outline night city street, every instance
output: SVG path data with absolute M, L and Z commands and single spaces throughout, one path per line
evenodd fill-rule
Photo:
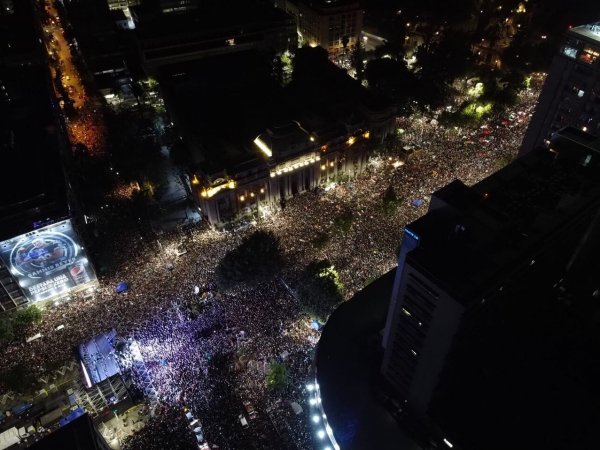
M 120 449 L 470 450 L 595 448 L 600 396 L 595 381 L 600 373 L 598 264 L 600 193 L 600 7 L 578 0 L 566 5 L 557 0 L 461 0 L 457 2 L 398 0 L 223 0 L 0 0 L 0 109 L 0 163 L 0 449 Z

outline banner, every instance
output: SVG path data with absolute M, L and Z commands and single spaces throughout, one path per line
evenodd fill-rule
M 70 292 L 73 288 L 80 288 L 85 285 L 90 285 L 96 281 L 96 277 L 69 219 L 61 222 L 0 242 L 0 257 L 18 282 L 27 298 L 31 301 L 39 301 Z

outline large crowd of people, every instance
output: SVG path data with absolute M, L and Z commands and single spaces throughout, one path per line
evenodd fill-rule
M 109 204 L 103 211 L 109 218 L 99 236 L 114 262 L 100 277 L 100 285 L 92 295 L 82 296 L 50 306 L 41 324 L 33 332 L 44 336 L 29 343 L 21 342 L 0 349 L 5 371 L 20 364 L 41 375 L 73 358 L 73 346 L 111 328 L 138 345 L 161 406 L 181 412 L 183 405 L 192 409 L 203 425 L 206 439 L 225 448 L 253 448 L 243 443 L 246 435 L 278 437 L 263 416 L 249 432 L 241 429 L 237 416 L 243 412 L 242 400 L 249 400 L 261 411 L 273 410 L 274 405 L 294 401 L 303 403 L 302 384 L 309 378 L 312 351 L 319 337 L 293 294 L 295 277 L 311 260 L 328 258 L 337 269 L 348 297 L 395 266 L 403 227 L 426 212 L 430 194 L 458 177 L 469 186 L 479 181 L 515 156 L 539 92 L 523 90 L 515 107 L 478 129 L 440 126 L 433 116 L 400 120 L 402 146 L 411 146 L 414 152 L 402 162 L 394 151 L 371 158 L 368 170 L 357 178 L 325 191 L 307 193 L 290 200 L 284 209 L 261 221 L 255 226 L 275 232 L 290 264 L 272 281 L 256 285 L 241 285 L 223 292 L 214 286 L 214 269 L 227 250 L 233 249 L 252 229 L 220 233 L 199 225 L 159 235 L 159 242 L 147 242 L 135 227 L 125 228 L 118 220 L 121 206 Z M 283 392 L 269 389 L 265 380 L 270 362 L 276 360 L 285 362 L 291 382 Z M 297 421 L 292 428 L 296 448 L 310 448 L 311 430 L 307 421 Z M 353 214 L 352 228 L 346 233 L 336 233 L 332 227 L 336 213 L 351 210 Z M 125 447 L 129 449 L 148 448 L 144 443 L 154 435 L 161 420 L 155 419 L 145 438 L 143 429 Z M 398 208 L 390 215 L 381 207 L 383 194 L 391 185 L 398 198 Z M 325 246 L 314 246 L 314 237 L 321 232 L 331 236 Z M 128 292 L 117 294 L 114 288 L 120 281 L 128 282 Z M 163 432 L 168 433 L 173 418 L 165 412 Z

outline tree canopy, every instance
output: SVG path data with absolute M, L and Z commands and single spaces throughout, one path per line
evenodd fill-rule
M 276 390 L 280 390 L 286 387 L 288 383 L 288 374 L 286 365 L 283 363 L 272 362 L 270 365 L 269 372 L 267 376 L 267 384 L 271 389 Z
M 411 94 L 414 87 L 414 78 L 403 60 L 396 60 L 392 58 L 382 58 L 369 61 L 365 71 L 365 75 L 371 89 L 394 100 L 406 100 Z
M 242 243 L 235 249 L 228 251 L 220 262 L 216 269 L 216 276 L 218 284 L 222 287 L 228 287 L 236 283 L 246 281 L 260 281 L 268 279 L 274 276 L 280 269 L 283 263 L 283 258 L 278 238 L 271 232 L 259 230 L 243 239 Z
M 386 215 L 391 216 L 395 214 L 401 201 L 401 198 L 398 198 L 394 189 L 393 185 L 390 185 L 384 193 L 383 198 L 382 206 L 383 210 Z
M 340 280 L 339 275 L 332 264 L 328 260 L 312 261 L 303 272 L 297 292 L 304 309 L 308 314 L 322 320 L 326 319 L 336 305 L 342 301 L 344 288 Z
M 472 56 L 470 40 L 469 36 L 465 33 L 447 31 L 441 39 L 420 47 L 417 52 L 417 64 L 419 68 L 419 79 L 426 81 L 430 80 L 435 82 L 449 84 L 456 78 L 460 76 L 464 76 L 472 66 Z
M 36 306 L 31 304 L 31 306 L 3 316 L 0 320 L 0 343 L 6 344 L 17 338 L 24 338 L 29 327 L 41 321 L 42 317 L 42 311 Z
M 344 212 L 343 212 L 337 216 L 334 220 L 334 228 L 339 232 L 344 234 L 349 232 L 351 228 L 354 217 L 353 213 L 349 210 Z

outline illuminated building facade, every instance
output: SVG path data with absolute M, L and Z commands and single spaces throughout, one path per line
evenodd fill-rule
M 256 52 L 243 52 L 219 57 L 217 61 L 205 60 L 165 67 L 159 80 L 168 112 L 186 148 L 190 151 L 192 160 L 189 164 L 190 184 L 203 215 L 214 226 L 220 228 L 229 222 L 244 218 L 259 218 L 285 206 L 285 201 L 293 196 L 319 187 L 328 188 L 334 183 L 355 177 L 365 169 L 372 141 L 379 142 L 394 129 L 395 110 L 389 104 L 375 102 L 362 86 L 329 61 L 323 49 L 302 49 L 322 56 L 322 67 L 315 65 L 306 80 L 297 79 L 293 86 L 282 88 L 271 78 L 269 62 Z
M 447 360 L 459 336 L 477 324 L 476 317 L 485 317 L 505 305 L 526 289 L 533 291 L 551 288 L 568 273 L 582 248 L 597 239 L 597 217 L 600 207 L 600 140 L 575 128 L 566 128 L 555 135 L 549 149 L 536 149 L 470 188 L 456 180 L 433 194 L 428 213 L 405 228 L 383 339 L 384 353 L 382 372 L 411 410 L 424 417 L 428 413 Z
M 110 10 L 125 10 L 129 8 L 131 6 L 139 5 L 140 4 L 140 0 L 107 0 L 107 4 L 108 4 Z
M 0 123 L 0 210 L 0 312 L 17 308 L 37 301 L 52 299 L 76 290 L 90 288 L 95 282 L 96 278 L 74 225 L 76 219 L 71 209 L 69 186 L 66 182 L 61 163 L 61 151 L 66 143 L 56 101 L 50 92 L 47 69 L 40 64 L 32 64 L 28 66 L 0 66 L 0 116 L 4 118 Z M 27 53 L 43 50 L 26 48 Z
M 519 154 L 524 154 L 539 146 L 548 145 L 552 134 L 569 125 L 594 134 L 600 133 L 600 22 L 591 24 L 574 27 L 568 31 L 564 42 L 554 59 L 534 113 L 531 120 Z
M 359 42 L 363 24 L 363 11 L 357 1 L 345 0 L 299 0 L 297 4 L 298 12 L 298 31 L 304 43 L 313 46 L 320 46 L 326 49 L 332 55 L 352 50 Z
M 368 160 L 370 132 L 361 125 L 348 131 L 343 127 L 337 127 L 333 130 L 324 130 L 320 133 L 315 131 L 309 132 L 297 122 L 291 121 L 281 125 L 269 128 L 248 145 L 253 157 L 248 161 L 231 170 L 220 172 L 215 175 L 199 171 L 192 180 L 192 185 L 198 198 L 204 215 L 212 225 L 220 226 L 241 216 L 262 217 L 280 208 L 286 199 L 319 187 L 327 188 L 337 181 L 352 178 L 363 171 Z
M 87 289 L 93 286 L 96 281 L 96 276 L 78 236 L 73 227 L 71 220 L 67 219 L 52 224 L 0 242 L 0 255 L 7 280 L 0 281 L 6 293 L 10 294 L 14 286 L 14 280 L 19 285 L 20 291 L 30 303 L 52 299 L 69 293 Z M 15 301 L 15 307 L 19 304 Z

